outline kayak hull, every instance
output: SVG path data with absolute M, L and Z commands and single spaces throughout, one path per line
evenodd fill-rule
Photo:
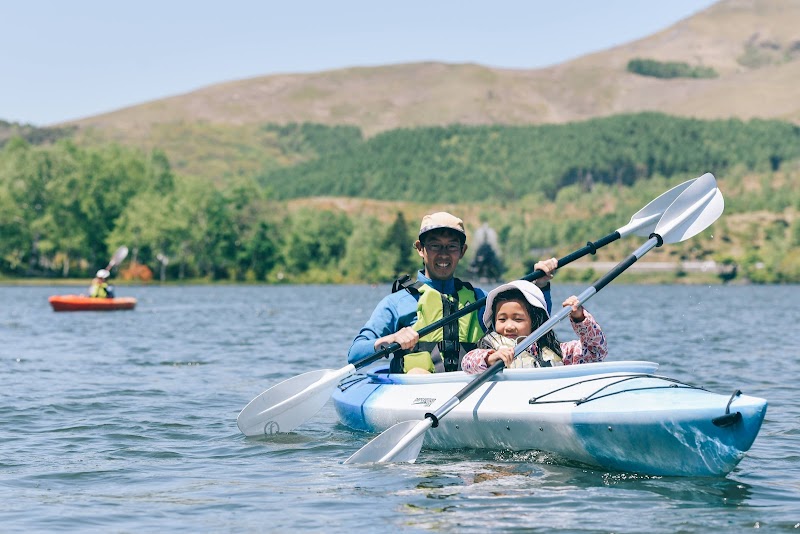
M 54 311 L 101 311 L 130 310 L 134 309 L 137 302 L 136 298 L 130 297 L 106 298 L 93 298 L 82 295 L 59 295 L 49 297 L 49 302 Z
M 734 469 L 755 440 L 766 412 L 767 402 L 763 399 L 742 395 L 721 395 L 653 374 L 658 365 L 650 362 L 606 362 L 544 369 L 509 369 L 494 377 L 441 418 L 439 426 L 426 431 L 425 446 L 435 449 L 537 450 L 549 452 L 567 459 L 611 470 L 669 476 L 724 476 Z M 420 420 L 449 400 L 475 376 L 458 372 L 441 375 L 390 375 L 383 373 L 357 375 L 341 383 L 332 397 L 341 422 L 354 429 L 377 433 L 403 421 Z

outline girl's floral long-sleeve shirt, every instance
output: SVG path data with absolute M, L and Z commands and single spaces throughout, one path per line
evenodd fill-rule
M 591 314 L 584 308 L 585 319 L 578 324 L 570 319 L 571 326 L 580 339 L 561 343 L 564 365 L 569 365 L 604 361 L 608 353 L 607 341 L 599 325 Z M 461 364 L 463 371 L 469 374 L 481 373 L 487 369 L 486 358 L 491 349 L 477 348 L 467 353 L 463 358 Z M 534 343 L 528 350 L 535 355 L 538 351 L 538 346 Z

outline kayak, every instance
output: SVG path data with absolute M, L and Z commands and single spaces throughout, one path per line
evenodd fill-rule
M 620 361 L 542 368 L 507 369 L 491 378 L 454 408 L 425 434 L 425 446 L 434 449 L 536 450 L 549 452 L 565 459 L 610 470 L 662 476 L 723 476 L 732 471 L 752 445 L 761 427 L 767 408 L 767 400 L 744 395 L 739 390 L 723 396 L 655 373 L 659 364 L 643 361 Z M 423 419 L 453 397 L 475 376 L 459 372 L 425 375 L 388 374 L 387 370 L 376 370 L 365 374 L 354 375 L 342 381 L 334 392 L 333 399 L 340 422 L 353 429 L 375 433 L 382 432 L 398 422 Z
M 137 299 L 132 297 L 102 298 L 94 298 L 83 295 L 58 295 L 49 297 L 49 301 L 54 311 L 101 311 L 124 310 L 132 310 L 136 306 Z

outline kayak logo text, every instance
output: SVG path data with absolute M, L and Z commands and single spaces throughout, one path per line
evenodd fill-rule
M 416 398 L 412 403 L 412 405 L 423 405 L 426 407 L 430 407 L 436 399 L 434 398 Z
M 275 421 L 270 421 L 265 424 L 264 429 L 264 435 L 271 435 L 276 434 L 280 432 L 279 424 Z

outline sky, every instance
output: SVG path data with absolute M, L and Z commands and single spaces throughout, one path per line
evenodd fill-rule
M 406 0 L 392 2 L 376 0 L 139 0 L 126 2 L 110 0 L 11 0 L 0 3 L 0 120 L 46 126 L 98 114 L 224 82 L 272 74 L 311 72 L 357 66 L 372 66 L 423 61 L 482 64 L 487 66 L 526 69 L 545 67 L 645 37 L 714 4 L 716 0 Z

